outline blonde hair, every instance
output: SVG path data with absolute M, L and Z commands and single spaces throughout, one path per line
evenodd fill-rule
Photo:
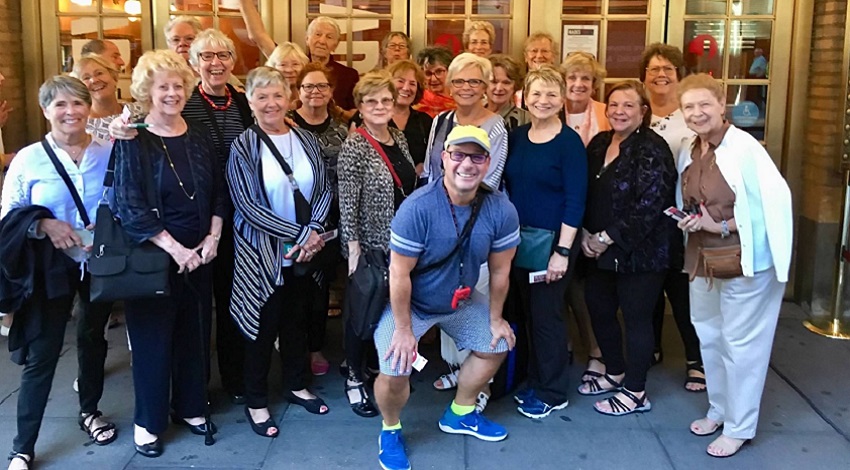
M 278 85 L 284 90 L 287 100 L 291 100 L 291 90 L 289 85 L 284 77 L 277 69 L 267 66 L 260 66 L 251 70 L 247 76 L 245 84 L 245 90 L 247 98 L 253 98 L 253 93 L 256 88 L 263 88 Z
M 529 36 L 524 42 L 523 49 L 525 53 L 531 43 L 543 39 L 545 39 L 549 41 L 553 50 L 552 52 L 554 53 L 555 45 L 555 40 L 553 36 L 547 32 L 537 31 Z
M 197 35 L 190 47 L 189 54 L 189 61 L 191 65 L 197 67 L 199 64 L 199 55 L 202 49 L 209 47 L 219 47 L 227 49 L 231 55 L 231 60 L 235 62 L 237 58 L 234 41 L 220 31 L 210 28 L 202 31 Z
M 199 20 L 193 16 L 184 15 L 180 16 L 177 16 L 171 19 L 165 26 L 163 31 L 166 37 L 173 28 L 179 24 L 189 24 L 193 28 L 195 35 L 199 34 L 203 28 Z
M 494 26 L 489 21 L 472 21 L 464 31 L 462 37 L 462 43 L 465 51 L 468 48 L 470 37 L 473 32 L 480 31 L 485 31 L 488 35 L 491 47 L 495 42 L 496 35 Z
M 602 82 L 607 75 L 606 69 L 590 54 L 586 52 L 574 52 L 566 56 L 560 67 L 561 72 L 565 78 L 571 73 L 577 71 L 585 71 L 590 73 L 593 79 L 594 86 Z
M 133 71 L 130 89 L 131 95 L 142 107 L 144 111 L 149 111 L 151 103 L 151 90 L 155 74 L 160 73 L 174 73 L 182 79 L 187 101 L 196 81 L 194 74 L 182 56 L 172 50 L 166 49 L 164 50 L 154 50 L 146 52 L 141 56 Z
M 119 77 L 119 72 L 113 63 L 97 53 L 84 54 L 75 64 L 71 76 L 76 78 L 82 80 L 81 76 L 83 67 L 93 62 L 97 65 L 105 69 L 117 84 Z
M 314 31 L 315 27 L 320 24 L 330 25 L 335 29 L 338 40 L 341 35 L 341 31 L 339 26 L 337 22 L 332 18 L 327 16 L 319 16 L 312 20 L 308 26 L 306 32 L 307 37 L 312 36 Z M 329 51 L 332 53 L 334 51 Z
M 290 42 L 283 42 L 276 46 L 266 61 L 265 66 L 271 67 L 275 67 L 288 58 L 293 57 L 299 61 L 303 68 L 309 61 L 309 59 L 301 47 L 294 43 Z
M 380 70 L 364 74 L 354 87 L 353 94 L 355 106 L 359 107 L 364 97 L 382 90 L 387 89 L 392 95 L 394 101 L 398 98 L 398 92 L 393 82 L 393 78 L 386 70 Z
M 680 101 L 685 92 L 698 89 L 706 89 L 721 103 L 725 103 L 725 92 L 722 83 L 711 76 L 703 73 L 686 76 L 679 84 L 677 90 L 677 95 Z
M 559 88 L 562 97 L 566 97 L 566 86 L 564 78 L 558 70 L 553 65 L 542 65 L 539 69 L 529 71 L 524 82 L 523 92 L 524 96 L 528 96 L 529 92 L 530 86 L 536 82 L 543 82 L 544 84 L 557 85 Z
M 446 83 L 450 83 L 453 78 L 456 74 L 469 67 L 476 67 L 481 73 L 483 80 L 489 84 L 493 77 L 492 66 L 489 60 L 468 52 L 464 52 L 454 58 L 448 68 Z

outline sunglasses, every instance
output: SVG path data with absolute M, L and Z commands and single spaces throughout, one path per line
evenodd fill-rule
M 457 162 L 463 162 L 468 156 L 473 164 L 482 164 L 486 162 L 489 157 L 489 154 L 471 154 L 459 151 L 450 151 L 449 154 L 451 160 Z

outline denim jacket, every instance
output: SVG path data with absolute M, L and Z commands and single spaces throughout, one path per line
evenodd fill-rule
M 141 128 L 137 137 L 131 140 L 117 140 L 112 150 L 115 161 L 114 192 L 115 209 L 122 222 L 122 226 L 133 241 L 139 244 L 167 229 L 170 221 L 159 218 L 163 204 L 160 188 L 163 172 L 166 168 L 166 156 L 159 137 Z M 228 219 L 227 209 L 228 191 L 217 158 L 216 151 L 207 129 L 191 121 L 187 121 L 187 152 L 196 193 L 195 200 L 200 216 L 199 238 L 209 232 L 212 215 Z M 151 164 L 154 188 L 147 188 L 142 164 Z M 156 209 L 149 206 L 147 193 L 150 189 L 156 192 Z

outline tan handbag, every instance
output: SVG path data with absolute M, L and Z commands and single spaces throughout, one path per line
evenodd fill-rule
M 709 289 L 711 288 L 714 279 L 730 279 L 743 276 L 743 270 L 741 264 L 741 247 L 739 243 L 731 246 L 711 247 L 700 247 L 697 266 L 702 265 L 705 275 L 709 280 Z M 697 269 L 695 268 L 690 274 L 690 281 L 695 278 Z

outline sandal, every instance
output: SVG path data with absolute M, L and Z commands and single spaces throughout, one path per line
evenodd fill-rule
M 606 411 L 599 408 L 598 403 L 594 404 L 594 409 L 599 413 L 611 416 L 621 416 L 641 412 L 646 412 L 651 410 L 651 404 L 648 399 L 646 394 L 639 398 L 635 395 L 624 388 L 619 391 L 632 401 L 636 405 L 632 408 L 630 408 L 621 401 L 617 396 L 613 396 L 602 401 L 608 403 L 612 411 Z
M 600 378 L 605 374 L 590 369 L 590 361 L 596 361 L 604 365 L 605 365 L 604 359 L 600 356 L 594 356 L 588 355 L 588 364 L 585 371 L 582 374 L 581 379 L 582 383 L 586 383 L 591 381 L 591 380 Z M 586 380 L 585 377 L 590 377 Z
M 475 408 L 478 413 L 483 413 L 489 401 L 490 395 L 486 394 L 485 392 L 481 391 L 476 398 L 475 403 Z
M 315 414 L 323 415 L 328 413 L 329 409 L 325 402 L 321 398 L 317 397 L 310 399 L 306 399 L 298 397 L 291 391 L 286 391 L 283 396 L 291 403 L 302 406 L 309 412 Z
M 262 423 L 256 423 L 251 416 L 249 407 L 246 405 L 244 409 L 245 410 L 245 414 L 252 429 L 255 433 L 263 437 L 276 438 L 279 434 L 280 430 L 273 418 L 271 417 Z M 275 427 L 276 431 L 272 434 L 268 434 L 268 430 Z
M 379 413 L 368 397 L 363 383 L 361 382 L 354 385 L 349 385 L 348 380 L 346 380 L 344 389 L 345 393 L 348 398 L 351 409 L 359 416 L 368 418 L 377 416 Z M 359 399 L 352 401 L 352 397 L 348 393 L 352 391 L 358 391 Z
M 434 388 L 439 391 L 444 391 L 451 390 L 457 387 L 458 381 L 457 372 L 460 370 L 454 368 L 450 366 L 450 373 L 441 375 L 433 384 Z
M 88 434 L 92 443 L 101 446 L 107 445 L 112 442 L 117 438 L 117 431 L 115 425 L 112 423 L 107 423 L 102 426 L 96 428 L 92 428 L 94 421 L 102 416 L 102 412 L 98 410 L 95 412 L 82 415 L 78 420 L 78 422 L 80 429 Z M 113 431 L 112 436 L 106 439 L 100 440 L 99 437 L 110 430 Z
M 8 456 L 8 460 L 11 462 L 15 460 L 21 460 L 24 464 L 24 470 L 28 470 L 33 459 L 33 456 L 27 454 L 19 453 L 12 451 Z
M 618 391 L 622 389 L 622 383 L 615 380 L 609 375 L 607 373 L 600 376 L 613 386 L 609 388 L 603 388 L 598 378 L 591 379 L 590 381 L 584 382 L 579 386 L 577 390 L 579 394 L 587 396 L 599 395 L 605 393 Z M 588 391 L 583 391 L 582 387 L 586 385 L 588 387 Z
M 692 422 L 689 428 L 690 432 L 695 435 L 700 437 L 709 436 L 715 434 L 719 429 L 723 427 L 723 422 L 714 422 L 714 426 L 709 428 L 705 428 L 702 426 L 709 418 L 702 418 Z M 694 430 L 696 426 L 698 430 Z
M 700 362 L 688 362 L 686 372 L 687 376 L 684 385 L 685 390 L 692 393 L 703 393 L 707 391 L 704 367 Z M 696 377 L 689 375 L 689 371 L 696 371 L 703 374 L 703 377 Z M 696 384 L 704 386 L 699 389 L 689 389 L 688 384 Z
M 752 441 L 749 439 L 738 439 L 722 435 L 714 440 L 706 449 L 706 453 L 715 458 L 727 458 L 734 455 L 745 445 Z M 716 446 L 721 440 L 723 444 L 732 444 L 727 447 Z M 715 446 L 715 452 L 711 451 L 712 446 Z

